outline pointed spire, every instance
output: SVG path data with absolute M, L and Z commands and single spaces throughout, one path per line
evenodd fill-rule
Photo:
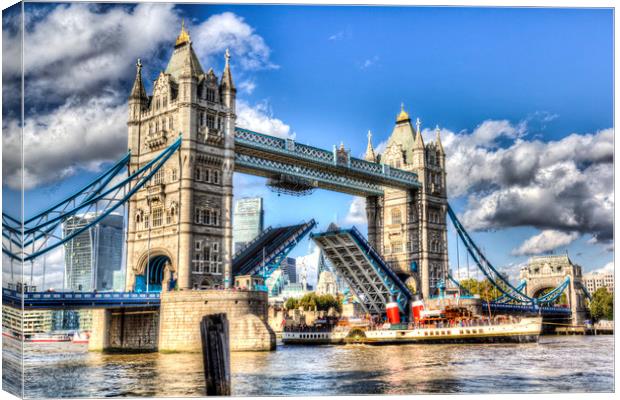
M 235 91 L 235 87 L 233 82 L 232 75 L 230 69 L 230 53 L 228 47 L 225 52 L 225 66 L 221 81 L 221 86 Z
M 369 130 L 367 135 L 368 139 L 367 147 L 364 159 L 367 161 L 374 162 L 376 162 L 376 156 L 371 142 L 372 134 L 370 130 Z
M 415 140 L 415 144 L 417 148 L 424 149 L 424 142 L 421 133 L 421 120 L 418 118 L 416 118 L 416 125 Z
M 146 99 L 147 97 L 146 91 L 143 84 L 141 70 L 142 72 L 142 66 L 141 59 L 139 57 L 136 64 L 136 75 L 134 83 L 131 91 L 130 98 L 133 99 L 140 99 L 138 100 Z
M 438 125 L 436 125 L 436 143 L 438 151 L 442 154 L 444 154 L 444 151 L 443 146 L 441 142 L 440 131 L 440 129 Z

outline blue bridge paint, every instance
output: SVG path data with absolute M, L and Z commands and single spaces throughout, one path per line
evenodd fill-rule
M 154 292 L 45 292 L 19 292 L 15 290 L 3 288 L 2 295 L 2 304 L 20 308 L 23 300 L 23 308 L 36 309 L 106 308 L 133 307 L 159 307 L 160 303 L 160 292 Z

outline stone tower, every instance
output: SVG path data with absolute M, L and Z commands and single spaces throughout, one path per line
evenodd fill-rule
M 386 189 L 383 197 L 367 197 L 368 234 L 369 240 L 384 256 L 391 266 L 401 277 L 415 276 L 417 285 L 422 286 L 416 289 L 426 298 L 437 294 L 437 284 L 447 277 L 448 267 L 447 242 L 447 226 L 446 222 L 447 206 L 445 155 L 438 128 L 436 132 L 436 140 L 425 145 L 420 130 L 421 122 L 417 119 L 415 130 L 407 113 L 402 107 L 394 128 L 383 153 L 377 156 L 372 146 L 370 132 L 368 136 L 368 144 L 365 158 L 369 161 L 380 162 L 389 166 L 417 173 L 421 186 L 420 190 L 408 191 Z
M 129 203 L 127 242 L 127 290 L 167 290 L 175 287 L 184 288 L 230 286 L 232 282 L 231 260 L 232 244 L 232 230 L 230 210 L 232 210 L 232 179 L 234 167 L 234 136 L 236 91 L 230 70 L 228 49 L 224 71 L 220 80 L 211 68 L 205 73 L 193 49 L 190 36 L 183 26 L 174 46 L 173 52 L 165 71 L 160 72 L 153 84 L 152 94 L 148 96 L 142 81 L 142 65 L 138 59 L 136 77 L 129 99 L 128 146 L 131 152 L 130 170 L 134 171 L 150 161 L 181 135 L 182 139 L 181 149 L 152 177 L 149 183 L 132 197 Z

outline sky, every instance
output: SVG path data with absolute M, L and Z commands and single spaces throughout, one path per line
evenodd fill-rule
M 221 73 L 225 49 L 230 47 L 232 72 L 238 91 L 238 126 L 330 149 L 341 142 L 356 156 L 364 155 L 367 131 L 371 129 L 375 146 L 381 150 L 391 133 L 401 102 L 413 118 L 420 117 L 425 138 L 434 137 L 434 126 L 439 125 L 446 153 L 449 202 L 490 260 L 513 278 L 531 255 L 565 252 L 586 271 L 613 270 L 613 12 L 609 9 L 291 6 L 251 6 L 144 4 L 26 4 L 25 63 L 25 216 L 30 215 L 83 185 L 127 151 L 127 101 L 138 56 L 142 59 L 147 90 L 168 61 L 183 18 L 203 67 Z M 279 196 L 268 189 L 263 178 L 235 174 L 235 197 L 262 196 L 265 200 L 266 225 L 288 225 L 315 217 L 321 231 L 332 222 L 366 231 L 364 202 L 361 198 L 320 190 L 305 198 Z M 6 9 L 3 15 L 3 53 L 15 57 L 3 57 L 3 211 L 19 214 L 19 103 L 17 81 L 20 71 L 16 13 Z M 462 245 L 458 260 L 453 227 L 448 228 L 450 265 L 454 271 L 467 265 Z M 291 254 L 298 257 L 313 251 L 310 241 L 304 241 Z

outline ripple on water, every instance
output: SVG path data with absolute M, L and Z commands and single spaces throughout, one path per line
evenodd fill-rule
M 310 395 L 444 393 L 595 392 L 613 392 L 613 336 L 553 336 L 542 338 L 538 344 L 440 345 L 368 346 L 364 345 L 315 347 L 279 345 L 276 352 L 231 354 L 233 395 Z M 25 395 L 30 398 L 49 397 L 159 396 L 203 396 L 204 388 L 201 354 L 104 354 L 87 352 L 85 347 L 66 343 L 46 346 L 26 344 L 24 360 L 26 388 Z M 4 346 L 5 360 L 15 359 L 17 363 L 3 362 L 3 385 L 8 388 L 19 374 L 19 352 L 10 346 Z

